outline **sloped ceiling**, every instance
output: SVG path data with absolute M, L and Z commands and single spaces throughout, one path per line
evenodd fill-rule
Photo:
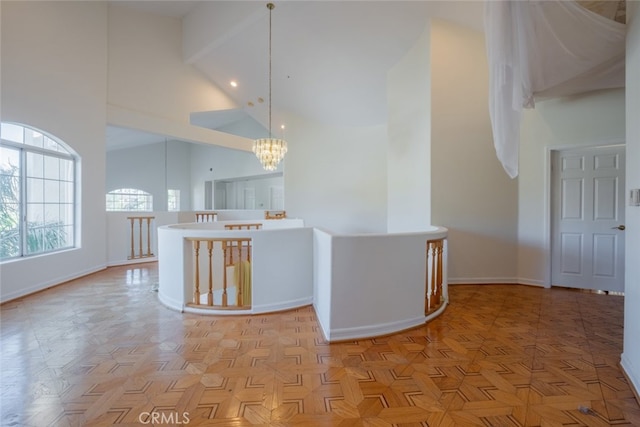
M 272 120 L 274 130 L 282 124 L 284 113 L 289 112 L 320 122 L 348 126 L 367 126 L 386 123 L 386 73 L 415 43 L 432 17 L 449 20 L 482 31 L 483 21 L 483 1 L 279 1 L 272 13 Z M 183 59 L 201 71 L 237 102 L 238 108 L 232 111 L 194 112 L 191 123 L 219 130 L 232 129 L 235 134 L 253 139 L 257 128 L 268 126 L 269 73 L 268 38 L 269 12 L 264 1 L 118 1 L 118 3 L 153 13 L 181 18 L 183 23 Z M 581 1 L 582 6 L 611 19 L 624 20 L 624 1 Z M 240 135 L 238 123 L 244 123 L 249 130 L 247 135 Z M 112 140 L 125 137 L 121 130 L 111 132 Z M 229 84 L 231 80 L 239 82 L 235 90 Z

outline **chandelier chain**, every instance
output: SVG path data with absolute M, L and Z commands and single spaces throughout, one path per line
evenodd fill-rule
M 268 53 L 269 59 L 268 72 L 269 84 L 268 117 L 268 121 L 269 137 L 272 137 L 272 11 L 275 6 L 273 3 L 268 3 L 269 15 L 269 26 Z

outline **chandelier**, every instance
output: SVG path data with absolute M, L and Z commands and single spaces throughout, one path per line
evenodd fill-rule
M 269 133 L 267 138 L 262 138 L 254 140 L 253 145 L 253 151 L 259 160 L 265 170 L 272 171 L 276 169 L 279 163 L 284 157 L 287 151 L 287 142 L 283 139 L 273 138 L 271 130 L 272 114 L 271 115 L 272 96 L 271 92 L 272 82 L 271 49 L 272 41 L 272 24 L 271 13 L 275 6 L 273 3 L 268 3 L 267 7 L 269 10 L 269 49 L 268 53 L 269 59 L 269 87 L 268 110 L 268 127 Z

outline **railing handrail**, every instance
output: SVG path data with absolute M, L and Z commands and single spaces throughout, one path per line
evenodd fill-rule
M 252 238 L 246 237 L 184 237 L 185 240 L 192 241 L 206 241 L 204 242 L 213 241 L 218 241 L 222 242 L 223 241 L 229 242 L 230 241 L 236 241 L 249 242 L 253 239 Z

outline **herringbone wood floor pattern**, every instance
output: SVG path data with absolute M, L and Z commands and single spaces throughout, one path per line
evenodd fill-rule
M 174 312 L 161 305 L 153 288 L 157 280 L 157 267 L 154 263 L 110 269 L 1 306 L 1 400 L 2 426 L 135 426 L 146 425 L 233 426 L 603 426 L 640 426 L 640 409 L 618 366 L 622 349 L 623 297 L 598 295 L 562 289 L 545 289 L 513 285 L 459 285 L 450 287 L 451 304 L 442 316 L 419 328 L 380 338 L 330 344 L 324 341 L 312 307 L 268 315 L 233 317 L 210 317 Z

